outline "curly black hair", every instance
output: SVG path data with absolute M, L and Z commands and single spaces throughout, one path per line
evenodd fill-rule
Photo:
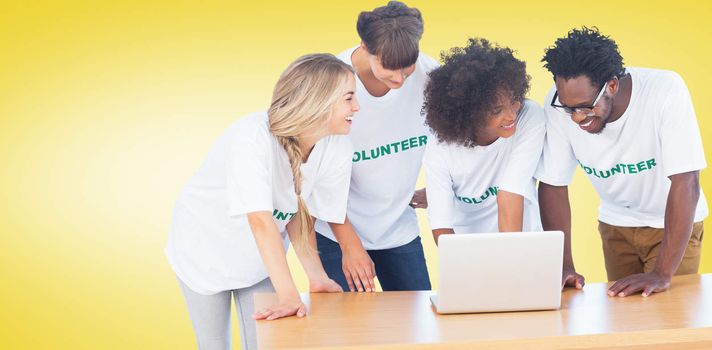
M 597 27 L 589 28 L 584 26 L 580 29 L 573 29 L 569 31 L 566 37 L 557 39 L 554 45 L 546 49 L 545 54 L 541 61 L 545 62 L 544 67 L 552 73 L 554 78 L 559 77 L 566 79 L 575 78 L 579 76 L 587 76 L 596 88 L 601 86 L 614 77 L 620 78 L 624 73 L 623 60 L 615 41 L 599 32 Z
M 526 64 L 513 56 L 513 50 L 499 46 L 481 38 L 470 38 L 464 48 L 456 47 L 441 53 L 442 66 L 429 73 L 430 80 L 425 89 L 423 112 L 426 116 L 426 123 L 439 141 L 469 147 L 475 147 L 477 137 L 501 94 L 510 94 L 515 100 L 522 101 L 529 89 L 530 76 L 526 72 Z

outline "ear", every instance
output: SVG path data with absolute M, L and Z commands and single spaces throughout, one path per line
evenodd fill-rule
M 614 79 L 609 80 L 607 88 L 610 91 L 608 91 L 610 94 L 615 96 L 617 93 L 620 87 L 620 82 L 618 78 L 616 77 L 612 78 Z
M 362 40 L 359 46 L 360 49 L 364 51 L 362 52 L 368 53 L 370 56 L 370 53 L 367 48 L 364 42 Z

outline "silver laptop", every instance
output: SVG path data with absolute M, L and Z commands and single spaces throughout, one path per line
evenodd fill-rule
M 563 233 L 559 231 L 540 232 L 455 234 L 440 235 L 439 240 L 439 291 L 430 297 L 437 313 L 473 313 L 556 309 L 560 308 L 563 249 Z

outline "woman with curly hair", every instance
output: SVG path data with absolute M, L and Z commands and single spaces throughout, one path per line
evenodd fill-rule
M 429 133 L 420 114 L 428 72 L 437 67 L 437 62 L 419 51 L 419 44 L 423 31 L 423 21 L 420 11 L 397 1 L 391 1 L 387 5 L 359 14 L 356 28 L 362 43 L 341 53 L 338 57 L 354 68 L 357 74 L 356 95 L 362 107 L 350 135 L 354 145 L 353 164 L 346 222 L 341 224 L 316 221 L 317 241 L 321 260 L 328 275 L 346 289 L 353 291 L 375 291 L 374 278 L 376 274 L 383 290 L 427 290 L 431 288 L 416 216 L 414 208 L 425 208 L 424 190 L 414 191 Z
M 454 48 L 442 55 L 444 65 L 430 73 L 430 81 L 426 87 L 424 110 L 427 114 L 426 122 L 438 140 L 427 145 L 424 162 L 428 203 L 428 217 L 436 244 L 440 234 L 531 231 L 541 230 L 534 175 L 541 154 L 545 135 L 545 121 L 542 108 L 533 101 L 524 98 L 530 86 L 525 63 L 515 58 L 511 49 L 497 46 L 484 39 L 470 39 L 465 48 Z

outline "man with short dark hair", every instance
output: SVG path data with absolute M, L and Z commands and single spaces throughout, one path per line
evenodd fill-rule
M 554 77 L 555 86 L 546 97 L 547 138 L 541 160 L 535 176 L 540 181 L 539 195 L 542 223 L 545 230 L 562 230 L 565 235 L 564 260 L 562 285 L 583 288 L 584 277 L 576 272 L 571 252 L 571 215 L 567 188 L 577 165 L 584 170 L 600 197 L 599 224 L 608 279 L 616 282 L 609 289 L 609 296 L 626 296 L 641 292 L 645 296 L 666 290 L 673 275 L 698 273 L 703 229 L 702 220 L 708 215 L 708 208 L 699 184 L 699 171 L 706 166 L 700 134 L 690 96 L 684 81 L 674 72 L 655 69 L 624 67 L 617 43 L 594 28 L 573 29 L 548 49 L 542 61 Z

